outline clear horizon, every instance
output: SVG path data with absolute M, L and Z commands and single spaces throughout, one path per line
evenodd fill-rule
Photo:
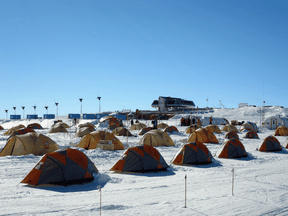
M 0 2 L 0 36 L 0 87 L 2 94 L 0 101 L 0 119 L 6 119 L 5 110 L 9 110 L 9 116 L 14 113 L 13 107 L 17 107 L 16 114 L 24 114 L 20 106 L 25 106 L 25 115 L 34 113 L 33 105 L 37 106 L 36 113 L 41 116 L 46 113 L 44 106 L 48 106 L 49 115 L 56 113 L 55 101 L 59 103 L 59 115 L 65 115 L 69 113 L 80 113 L 80 105 L 79 98 L 83 98 L 83 113 L 96 113 L 100 110 L 97 96 L 101 96 L 101 111 L 111 111 L 129 109 L 153 110 L 150 104 L 160 96 L 171 96 L 193 101 L 197 107 L 219 107 L 219 100 L 228 108 L 237 108 L 239 103 L 247 103 L 251 105 L 262 106 L 264 100 L 267 105 L 288 107 L 286 81 L 288 77 L 288 41 L 287 16 L 288 2 L 282 0 L 272 1 L 266 0 L 244 1 L 212 0 L 176 1 L 172 0 L 146 1 L 72 1 L 40 0 L 16 1 L 4 0 Z

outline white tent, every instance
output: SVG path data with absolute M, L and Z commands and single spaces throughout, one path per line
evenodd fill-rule
M 288 118 L 285 118 L 277 116 L 273 116 L 268 118 L 267 118 L 264 123 L 264 127 L 270 129 L 274 130 L 275 129 L 280 126 L 283 126 L 288 127 Z

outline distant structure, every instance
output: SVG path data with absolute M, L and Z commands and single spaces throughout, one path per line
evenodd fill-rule
M 194 102 L 189 100 L 185 100 L 180 98 L 167 97 L 159 96 L 158 100 L 154 100 L 152 104 L 150 105 L 154 108 L 159 108 L 157 109 L 161 112 L 173 111 L 177 111 L 193 109 L 195 108 L 195 106 Z
M 248 105 L 248 103 L 239 103 L 238 106 L 238 108 L 247 107 L 256 107 L 256 105 Z

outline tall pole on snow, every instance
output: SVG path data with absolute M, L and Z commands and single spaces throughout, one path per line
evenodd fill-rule
M 56 111 L 56 116 L 58 116 L 58 104 L 60 103 L 56 102 L 55 101 L 56 108 L 57 106 Z
M 97 186 L 98 190 L 99 188 L 100 196 L 100 216 L 101 216 L 101 185 Z
M 232 196 L 234 196 L 234 167 L 232 170 Z
M 35 108 L 34 109 L 34 113 L 36 116 L 36 107 L 38 106 L 35 105 L 31 107 Z
M 6 120 L 8 117 L 8 110 L 5 110 L 6 114 Z
M 81 107 L 80 111 L 81 115 L 80 117 L 81 119 L 82 113 L 82 104 L 83 98 L 79 98 L 80 104 L 81 102 Z
M 185 175 L 185 209 L 186 207 L 186 199 L 187 185 L 187 175 Z
M 48 114 L 48 106 L 43 107 L 46 109 L 46 114 Z
M 23 112 L 23 118 L 25 118 L 25 106 L 22 106 Z
M 102 97 L 97 97 L 97 98 L 99 101 L 99 114 L 100 112 L 101 108 L 100 110 L 101 106 L 100 108 L 101 104 L 100 102 L 101 98 Z

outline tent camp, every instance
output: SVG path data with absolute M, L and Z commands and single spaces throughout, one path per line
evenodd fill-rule
M 267 118 L 263 124 L 264 127 L 272 130 L 275 130 L 277 127 L 282 126 L 288 127 L 288 118 L 281 117 L 277 116 L 274 116 Z
M 164 132 L 168 133 L 179 132 L 177 128 L 174 126 L 169 126 L 165 128 L 164 131 Z
M 29 128 L 23 128 L 25 129 L 21 129 L 13 132 L 11 136 L 16 135 L 27 134 L 25 133 L 35 132 L 33 129 Z
M 83 148 L 87 150 L 89 149 L 93 149 L 100 148 L 104 150 L 124 150 L 124 146 L 123 145 L 114 135 L 106 131 L 97 131 L 93 132 L 84 136 L 81 140 L 77 146 Z
M 50 131 L 49 129 L 48 133 L 62 133 L 60 132 L 68 133 L 68 130 L 67 132 L 66 128 L 64 124 L 66 123 L 60 122 L 58 123 L 57 123 L 51 126 Z
M 25 128 L 25 126 L 21 124 L 20 125 L 13 127 L 8 130 L 3 134 L 5 135 L 9 135 L 9 136 L 13 134 L 13 132 L 19 130 L 23 128 Z
M 94 180 L 93 173 L 98 173 L 97 169 L 93 163 L 85 154 L 80 151 L 75 149 L 67 148 L 68 149 L 61 150 L 54 152 L 45 154 L 36 165 L 30 172 L 21 182 L 22 183 L 35 186 L 40 185 L 49 184 L 58 185 L 81 184 L 85 182 L 89 182 Z
M 193 133 L 189 136 L 188 141 L 189 142 L 195 142 L 197 141 L 203 143 L 219 143 L 219 142 L 216 137 L 212 132 L 205 129 L 206 128 L 200 128 L 202 129 L 198 129 Z
M 259 151 L 267 152 L 282 151 L 282 149 L 279 141 L 273 136 L 269 136 L 267 137 L 266 137 L 259 147 Z
M 231 132 L 229 131 L 234 131 L 238 133 L 239 133 L 239 131 L 235 126 L 230 124 L 226 124 L 222 129 L 222 131 Z
M 93 132 L 95 129 L 95 125 L 89 122 L 86 123 L 77 125 L 79 126 L 77 127 L 79 128 L 86 127 L 90 127 L 92 130 Z
M 46 153 L 52 152 L 58 149 L 59 148 L 57 144 L 52 140 L 48 137 L 42 134 L 36 133 L 27 133 L 27 134 L 11 136 L 7 141 L 7 142 L 5 146 L 0 153 L 0 156 L 15 155 L 28 155 L 26 154 L 42 155 Z
M 257 126 L 256 124 L 252 122 L 247 121 L 241 126 L 240 131 L 245 131 L 245 130 L 249 131 L 253 130 L 253 131 L 257 132 L 259 131 Z
M 247 154 L 245 148 L 241 142 L 240 143 L 239 139 L 232 138 L 221 145 L 220 149 L 216 152 L 217 157 L 222 158 L 236 158 L 247 157 Z
M 139 172 L 143 173 L 147 172 L 164 171 L 169 167 L 162 156 L 159 152 L 158 150 L 151 146 L 147 145 L 142 145 L 144 146 L 140 146 L 129 148 L 116 163 L 110 170 L 110 171 L 121 172 L 123 173 L 128 172 Z
M 254 138 L 259 139 L 259 137 L 257 133 L 253 130 L 249 131 L 247 131 L 243 138 Z
M 159 146 L 175 146 L 174 142 L 173 141 L 167 133 L 163 131 L 158 129 L 154 129 L 144 134 L 142 138 L 140 139 L 139 144 L 142 145 L 149 145 L 154 147 Z
M 154 128 L 150 127 L 145 127 L 147 128 L 142 128 L 139 133 L 139 135 L 143 135 Z
M 190 142 L 192 143 L 188 143 L 183 146 L 172 161 L 172 164 L 179 165 L 194 165 L 207 164 L 212 163 L 212 156 L 210 152 L 207 147 L 203 144 L 199 142 Z
M 239 138 L 238 134 L 234 131 L 230 131 L 232 132 L 227 132 L 225 136 L 226 139 L 230 139 L 234 138 L 239 139 Z
M 288 134 L 288 128 L 284 126 L 279 126 L 275 131 L 274 136 L 287 136 Z
M 190 125 L 185 131 L 185 133 L 190 134 L 196 131 L 197 129 L 201 128 L 201 126 L 197 124 L 198 125 L 194 124 L 192 125 Z
M 147 126 L 143 123 L 136 123 L 132 125 L 130 129 L 131 130 L 141 130 L 142 128 L 146 128 Z
M 91 127 L 87 127 L 89 126 L 85 127 L 82 127 L 77 130 L 75 134 L 75 137 L 83 137 L 83 136 L 88 134 L 94 131 L 95 131 L 95 129 Z
M 113 134 L 117 136 L 133 136 L 129 130 L 124 127 L 118 127 L 112 131 L 112 135 Z
M 211 131 L 213 133 L 218 133 L 218 134 L 222 133 L 218 126 L 216 125 L 209 125 L 205 127 L 205 129 Z
M 157 123 L 157 128 L 164 129 L 169 126 L 168 124 L 164 123 L 159 123 L 158 125 Z
M 27 125 L 27 128 L 36 129 L 43 129 L 43 128 L 40 124 L 36 123 L 34 123 Z

